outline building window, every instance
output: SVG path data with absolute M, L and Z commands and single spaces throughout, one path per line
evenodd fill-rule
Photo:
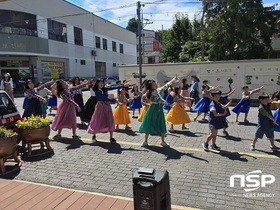
M 151 56 L 153 57 L 148 57 L 148 63 L 150 64 L 151 63 L 155 63 L 155 56 Z
M 104 39 L 102 40 L 103 44 L 103 49 L 106 50 L 107 50 L 107 39 L 102 38 Z
M 14 11 L 6 10 L 0 10 L 0 33 L 16 34 L 20 35 L 37 36 L 37 24 L 36 15 L 34 15 L 27 13 Z
M 67 42 L 67 29 L 66 24 L 61 23 L 53 20 L 48 19 L 48 38 L 52 40 L 64 42 Z
M 82 60 L 80 61 L 81 65 L 86 65 L 86 60 Z
M 124 53 L 124 49 L 123 44 L 118 45 L 120 46 L 120 53 L 124 54 L 122 53 Z
M 117 51 L 116 46 L 116 42 L 114 41 L 112 41 L 112 51 L 115 52 Z
M 100 44 L 101 40 L 100 42 L 100 37 L 96 36 L 95 38 L 96 42 L 96 48 L 99 48 L 100 50 L 101 46 L 101 42 Z
M 83 46 L 83 38 L 82 29 L 80 28 L 74 27 L 74 41 L 76 45 L 80 45 Z
M 116 67 L 118 65 L 115 63 L 113 63 L 113 67 Z

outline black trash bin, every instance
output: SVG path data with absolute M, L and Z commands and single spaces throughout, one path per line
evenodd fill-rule
M 134 210 L 171 210 L 170 187 L 169 179 L 169 175 L 168 171 L 157 170 L 150 168 L 140 168 L 134 172 L 133 177 L 133 183 L 134 205 Z

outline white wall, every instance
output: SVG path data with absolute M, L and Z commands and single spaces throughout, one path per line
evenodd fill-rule
M 169 64 L 165 64 L 143 65 L 143 73 L 146 73 L 147 77 L 143 79 L 153 79 L 157 81 L 162 85 L 165 80 L 169 80 L 177 74 L 179 78 L 187 78 L 189 83 L 191 75 L 197 75 L 201 81 L 208 80 L 211 86 L 221 86 L 222 93 L 227 93 L 229 90 L 229 79 L 234 80 L 230 87 L 236 87 L 237 91 L 234 93 L 233 98 L 240 98 L 242 93 L 242 86 L 247 85 L 252 89 L 265 85 L 265 89 L 259 93 L 255 94 L 252 98 L 256 98 L 261 94 L 271 94 L 276 91 L 280 90 L 280 60 L 253 60 L 251 61 L 238 61 L 234 62 L 230 61 L 226 62 L 214 62 L 192 63 Z M 119 66 L 120 80 L 133 78 L 132 73 L 138 73 L 139 68 L 136 64 L 132 66 Z M 133 79 L 133 82 L 139 82 L 139 79 Z

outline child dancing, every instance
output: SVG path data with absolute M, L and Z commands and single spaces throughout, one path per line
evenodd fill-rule
M 250 146 L 251 151 L 255 151 L 256 150 L 255 145 L 258 139 L 259 138 L 263 139 L 264 133 L 266 136 L 269 140 L 271 145 L 270 148 L 273 151 L 279 150 L 280 148 L 274 145 L 274 127 L 278 125 L 276 121 L 273 117 L 270 105 L 270 100 L 268 95 L 260 95 L 259 98 L 260 103 L 258 111 L 259 111 L 258 116 L 258 121 L 257 130 L 255 134 L 255 137 L 252 142 L 251 147 Z
M 142 108 L 141 99 L 142 93 L 138 90 L 138 86 L 136 85 L 134 85 L 131 91 L 132 94 L 133 92 L 133 100 L 130 101 L 129 107 L 133 112 L 133 118 L 138 118 L 136 117 L 135 116 L 135 110 L 138 109 L 138 116 L 140 113 L 140 109 Z M 129 102 L 128 100 L 127 102 Z
M 179 94 L 181 91 L 181 87 L 175 87 L 173 92 L 169 93 L 173 96 L 174 100 L 174 104 L 171 109 L 168 113 L 166 117 L 166 122 L 170 124 L 171 124 L 170 132 L 174 132 L 174 124 L 181 124 L 182 126 L 182 130 L 187 129 L 187 128 L 185 125 L 185 123 L 190 123 L 191 121 L 187 113 L 184 108 L 184 103 L 189 100 L 195 100 L 189 97 L 184 97 Z
M 72 130 L 73 138 L 79 138 L 76 133 L 77 125 L 76 110 L 81 113 L 81 109 L 80 107 L 74 100 L 74 92 L 75 90 L 84 88 L 88 82 L 75 86 L 71 87 L 63 80 L 58 80 L 56 83 L 56 87 L 54 87 L 56 90 L 56 96 L 62 98 L 62 102 L 58 107 L 58 109 L 53 122 L 52 127 L 53 130 L 59 132 L 53 137 L 61 137 L 61 133 L 63 128 L 73 129 Z
M 132 128 L 127 125 L 131 123 L 131 122 L 128 111 L 127 106 L 127 102 L 128 104 L 130 100 L 126 98 L 126 94 L 125 96 L 126 91 L 124 88 L 120 90 L 120 94 L 119 94 L 117 103 L 118 105 L 116 109 L 115 109 L 113 114 L 115 125 L 116 123 L 116 127 L 115 131 L 118 131 L 119 129 L 119 125 L 122 124 L 126 126 L 125 128 L 126 130 L 130 130 Z
M 250 91 L 249 87 L 247 86 L 243 86 L 242 88 L 243 92 L 242 94 L 242 98 L 239 102 L 232 110 L 233 112 L 237 114 L 236 117 L 235 121 L 238 122 L 238 120 L 240 113 L 245 113 L 244 123 L 249 123 L 249 121 L 247 119 L 250 107 L 251 97 L 254 93 L 258 92 L 264 88 L 264 86 L 262 86 L 253 90 Z
M 48 82 L 36 88 L 34 88 L 34 84 L 32 80 L 27 80 L 25 84 L 25 89 L 24 87 L 26 97 L 28 98 L 28 102 L 25 109 L 22 117 L 30 117 L 31 115 L 38 116 L 42 116 L 42 110 L 40 102 L 41 100 L 43 103 L 47 103 L 46 99 L 40 96 L 38 92 L 42 89 L 49 85 L 50 85 L 54 82 L 52 81 Z
M 164 141 L 166 132 L 167 132 L 163 109 L 162 104 L 167 102 L 162 98 L 162 97 L 164 90 L 165 90 L 173 83 L 178 81 L 178 79 L 176 75 L 171 81 L 167 83 L 162 87 L 158 88 L 156 83 L 157 82 L 153 81 L 148 82 L 147 86 L 147 90 L 148 90 L 147 96 L 151 103 L 143 119 L 139 128 L 139 132 L 141 133 L 145 133 L 145 139 L 143 143 L 142 142 L 142 147 L 144 147 L 148 146 L 148 138 L 150 134 L 160 134 L 161 136 L 161 140 L 162 140 L 161 144 L 163 147 L 167 147 L 170 145 Z
M 116 141 L 113 137 L 113 132 L 115 129 L 115 125 L 111 106 L 110 102 L 115 104 L 116 100 L 108 98 L 108 91 L 111 90 L 123 88 L 129 85 L 129 82 L 124 85 L 119 85 L 107 87 L 105 87 L 103 80 L 98 79 L 100 80 L 97 80 L 93 88 L 95 92 L 96 97 L 97 101 L 94 112 L 88 125 L 88 130 L 87 128 L 88 133 L 93 134 L 92 139 L 93 143 L 97 142 L 96 138 L 96 134 L 99 133 L 109 132 L 110 134 L 110 142 L 112 143 L 116 143 Z
M 222 105 L 226 105 L 228 102 L 229 97 L 236 91 L 236 88 L 233 88 L 228 94 L 221 96 L 221 97 L 219 101 Z M 226 118 L 231 115 L 230 110 L 229 112 L 229 108 L 226 109 L 227 113 L 225 116 L 224 115 L 226 122 L 227 120 Z M 226 126 L 223 131 L 223 133 L 225 136 L 229 136 L 229 135 L 226 129 L 228 128 Z
M 211 93 L 212 99 L 210 106 L 209 123 L 210 133 L 207 138 L 206 140 L 202 145 L 205 151 L 209 151 L 209 142 L 212 141 L 211 149 L 218 150 L 220 150 L 220 147 L 217 146 L 216 143 L 217 134 L 219 129 L 222 129 L 228 126 L 224 116 L 226 116 L 227 112 L 226 110 L 231 103 L 231 99 L 226 105 L 222 105 L 219 101 L 221 96 L 221 91 L 217 92 L 213 92 Z

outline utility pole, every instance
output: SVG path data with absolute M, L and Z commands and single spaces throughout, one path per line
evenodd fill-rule
M 141 41 L 142 33 L 142 29 L 141 12 L 141 4 L 139 0 L 137 3 L 137 16 L 138 22 L 137 20 L 138 26 L 138 45 L 139 61 L 139 76 L 140 90 L 142 90 L 142 46 Z

